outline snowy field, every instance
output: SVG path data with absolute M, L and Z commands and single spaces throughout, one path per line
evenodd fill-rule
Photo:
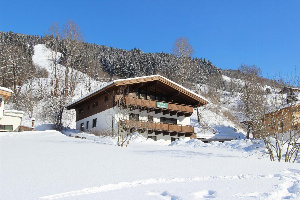
M 177 141 L 169 145 L 165 143 L 156 142 L 138 137 L 129 143 L 129 147 L 117 147 L 113 139 L 94 137 L 84 134 L 78 135 L 87 139 L 69 137 L 55 131 L 0 133 L 0 199 L 6 200 L 45 199 L 140 199 L 216 199 L 300 199 L 300 163 L 285 163 L 271 162 L 268 157 L 264 156 L 262 145 L 253 143 L 248 140 L 244 140 L 220 143 L 205 144 L 196 140 L 184 141 Z

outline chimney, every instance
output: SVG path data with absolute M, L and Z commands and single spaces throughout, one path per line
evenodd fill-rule
M 34 128 L 35 118 L 30 119 L 32 120 L 32 128 Z

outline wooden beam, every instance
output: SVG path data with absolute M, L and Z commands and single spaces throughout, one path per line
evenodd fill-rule
M 0 95 L 2 95 L 5 99 L 6 102 L 8 99 L 12 94 L 12 93 L 7 91 L 1 90 L 0 91 Z

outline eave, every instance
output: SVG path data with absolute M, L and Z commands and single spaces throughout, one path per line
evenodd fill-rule
M 154 75 L 152 76 L 148 76 L 133 78 L 125 79 L 121 79 L 110 82 L 102 87 L 101 87 L 94 91 L 82 97 L 75 101 L 74 101 L 66 106 L 67 109 L 73 109 L 79 104 L 91 98 L 96 96 L 101 93 L 107 90 L 110 90 L 115 87 L 119 87 L 127 85 L 131 85 L 141 83 L 145 83 L 154 81 L 158 81 L 163 84 L 174 89 L 188 98 L 200 103 L 196 104 L 195 105 L 195 106 L 199 106 L 208 104 L 210 102 L 209 101 L 197 94 L 172 81 L 166 78 L 159 75 Z

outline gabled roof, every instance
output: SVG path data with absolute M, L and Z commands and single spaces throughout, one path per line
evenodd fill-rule
M 299 113 L 300 111 L 300 103 L 298 103 L 294 105 L 287 105 L 283 107 L 277 109 L 273 111 L 268 112 L 264 114 L 265 117 L 272 116 L 270 117 L 277 115 L 278 113 L 279 115 L 282 110 L 283 112 L 287 110 L 288 112 L 289 110 L 289 109 L 294 112 L 297 113 Z M 251 124 L 249 125 L 253 124 L 252 120 L 247 120 L 249 121 L 245 121 L 239 122 L 245 124 Z M 263 118 L 259 119 L 262 120 L 262 119 Z
M 80 103 L 90 98 L 95 96 L 103 91 L 111 88 L 114 86 L 118 87 L 119 86 L 130 85 L 140 83 L 144 83 L 154 81 L 158 81 L 174 89 L 192 99 L 199 102 L 199 104 L 201 104 L 205 105 L 209 103 L 209 101 L 203 97 L 178 84 L 162 76 L 158 75 L 153 75 L 151 76 L 147 76 L 132 78 L 124 79 L 120 79 L 112 81 L 101 87 L 89 93 L 78 99 L 67 105 L 66 106 L 67 109 L 71 109 L 73 108 Z
M 6 102 L 8 98 L 12 95 L 13 91 L 9 89 L 4 87 L 0 87 L 0 95 L 4 96 L 5 100 Z

